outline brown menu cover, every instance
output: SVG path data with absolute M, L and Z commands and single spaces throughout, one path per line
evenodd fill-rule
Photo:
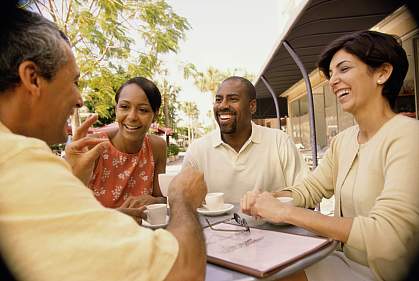
M 206 240 L 208 262 L 215 264 L 257 277 L 266 277 L 276 272 L 285 266 L 304 257 L 313 252 L 329 244 L 333 240 L 319 237 L 311 237 L 266 230 L 251 228 L 251 232 L 232 232 L 216 231 L 209 228 L 204 228 L 204 233 Z M 221 223 L 216 226 L 217 229 L 243 229 L 242 227 L 225 223 Z

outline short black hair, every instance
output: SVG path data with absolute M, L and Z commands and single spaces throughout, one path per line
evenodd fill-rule
M 162 101 L 160 92 L 156 85 L 151 81 L 146 78 L 142 77 L 135 77 L 128 80 L 122 85 L 120 87 L 117 91 L 115 97 L 115 102 L 118 103 L 120 94 L 123 88 L 128 85 L 133 84 L 135 84 L 142 89 L 145 93 L 149 102 L 154 113 L 158 113 Z
M 396 100 L 401 88 L 408 69 L 408 62 L 405 50 L 402 48 L 400 40 L 395 36 L 375 31 L 365 30 L 345 35 L 337 39 L 328 45 L 320 56 L 318 62 L 318 66 L 321 72 L 330 80 L 330 63 L 335 53 L 342 49 L 351 54 L 357 57 L 371 68 L 376 69 L 385 63 L 389 63 L 394 67 L 391 75 L 384 85 L 382 94 L 388 101 L 391 107 L 394 108 Z
M 243 77 L 237 76 L 231 76 L 227 78 L 220 84 L 231 80 L 238 81 L 245 87 L 249 100 L 253 100 L 256 99 L 256 90 L 253 84 L 247 79 Z

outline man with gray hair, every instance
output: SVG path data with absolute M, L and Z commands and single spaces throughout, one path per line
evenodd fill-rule
M 67 120 L 75 108 L 84 105 L 78 87 L 79 71 L 67 37 L 52 23 L 39 15 L 13 7 L 7 21 L 2 21 L 0 28 L 0 252 L 6 263 L 18 280 L 203 280 L 205 271 L 205 247 L 201 227 L 195 213 L 196 208 L 200 205 L 206 192 L 202 174 L 190 169 L 177 176 L 172 182 L 169 195 L 170 201 L 170 221 L 167 229 L 154 231 L 141 227 L 130 217 L 115 210 L 102 207 L 83 183 L 88 180 L 95 160 L 101 150 L 103 140 L 85 137 L 71 144 L 66 150 L 68 163 L 53 154 L 47 145 L 65 141 Z M 84 136 L 88 126 L 83 126 L 79 133 Z M 94 122 L 93 118 L 88 121 L 88 125 Z

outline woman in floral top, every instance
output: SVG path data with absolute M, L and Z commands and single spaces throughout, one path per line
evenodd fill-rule
M 125 207 L 136 207 L 156 203 L 163 203 L 167 200 L 162 196 L 158 182 L 158 173 L 165 173 L 166 163 L 166 142 L 158 136 L 146 134 L 157 117 L 158 111 L 161 104 L 161 94 L 154 83 L 143 77 L 136 77 L 127 81 L 120 87 L 115 96 L 116 106 L 116 121 L 118 125 L 118 131 L 108 133 L 110 143 L 100 156 L 96 164 L 89 186 L 98 200 L 106 207 L 114 208 Z

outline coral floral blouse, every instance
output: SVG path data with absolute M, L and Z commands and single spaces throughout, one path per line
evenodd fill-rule
M 137 196 L 146 194 L 151 195 L 153 190 L 153 184 L 155 164 L 153 156 L 150 138 L 146 134 L 142 147 L 138 153 L 134 154 L 130 154 L 118 151 L 111 143 L 101 154 L 98 160 L 91 179 L 89 185 L 98 201 L 105 207 L 114 208 L 120 207 L 129 196 Z

